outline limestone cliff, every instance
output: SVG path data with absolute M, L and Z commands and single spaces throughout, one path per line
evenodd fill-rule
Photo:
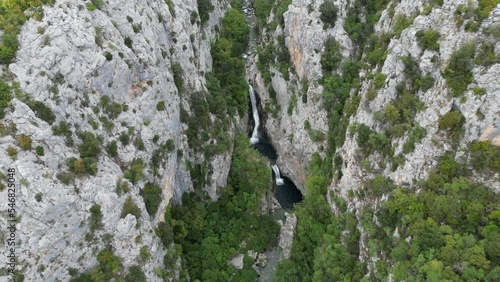
M 488 16 L 478 22 L 471 16 L 478 5 L 477 1 L 446 1 L 441 5 L 430 4 L 426 1 L 392 1 L 382 8 L 370 38 L 354 38 L 355 34 L 346 32 L 347 18 L 359 18 L 362 25 L 366 23 L 365 9 L 356 10 L 353 1 L 313 1 L 293 0 L 283 15 L 284 20 L 281 25 L 278 21 L 276 29 L 267 30 L 269 36 L 264 38 L 263 46 L 273 46 L 274 50 L 280 49 L 280 36 L 284 36 L 284 42 L 289 54 L 291 68 L 284 72 L 279 66 L 279 58 L 273 58 L 269 70 L 271 74 L 269 84 L 265 80 L 266 73 L 258 66 L 260 57 L 266 56 L 265 50 L 260 52 L 251 68 L 250 76 L 255 82 L 257 91 L 265 103 L 272 103 L 275 91 L 277 115 L 268 114 L 265 126 L 271 137 L 279 155 L 278 161 L 284 175 L 291 177 L 306 194 L 305 179 L 307 172 L 307 164 L 314 152 L 320 151 L 328 140 L 321 139 L 313 141 L 314 130 L 319 130 L 326 135 L 328 131 L 327 112 L 324 108 L 322 58 L 325 52 L 328 39 L 333 38 L 339 47 L 342 61 L 355 60 L 363 61 L 355 78 L 359 85 L 350 89 L 349 100 L 356 108 L 347 121 L 345 140 L 334 151 L 340 160 L 340 179 L 335 179 L 330 186 L 329 198 L 332 211 L 339 211 L 334 198 L 340 195 L 346 202 L 351 211 L 355 211 L 360 219 L 363 206 L 375 206 L 384 199 L 354 196 L 371 179 L 377 174 L 387 177 L 397 185 L 412 186 L 427 178 L 430 171 L 436 167 L 439 157 L 448 151 L 456 151 L 456 160 L 466 156 L 467 146 L 473 140 L 489 140 L 498 147 L 499 130 L 499 105 L 500 85 L 497 79 L 500 75 L 500 65 L 498 59 L 488 64 L 481 64 L 477 58 L 488 47 L 492 57 L 499 57 L 500 41 L 490 30 L 497 29 L 500 18 L 500 6 L 496 5 Z M 397 99 L 399 85 L 404 84 L 409 61 L 416 67 L 411 72 L 427 76 L 432 83 L 430 87 L 417 91 L 416 95 L 422 103 L 422 109 L 415 114 L 413 123 L 425 129 L 426 133 L 412 150 L 407 150 L 405 144 L 414 141 L 411 131 L 390 140 L 391 153 L 399 158 L 397 165 L 392 165 L 388 159 L 379 153 L 370 154 L 366 159 L 361 152 L 366 144 L 358 145 L 356 127 L 363 123 L 376 132 L 382 132 L 388 128 L 384 110 Z M 461 95 L 454 95 L 446 76 L 453 53 L 469 43 L 474 42 L 476 47 L 475 60 L 470 72 L 472 77 Z M 460 112 L 464 118 L 463 130 L 458 141 L 452 141 L 440 126 L 440 119 L 450 111 Z M 496 190 L 500 187 L 498 171 L 491 173 L 474 172 L 474 180 Z M 424 31 L 432 30 L 440 35 L 437 41 L 439 47 L 433 50 L 423 47 L 417 38 Z M 380 61 L 372 62 L 373 49 L 361 47 L 360 42 L 368 46 L 373 38 L 385 38 L 386 46 L 381 48 Z M 336 9 L 336 20 L 331 26 L 321 20 L 323 2 L 332 2 Z M 367 260 L 369 255 L 362 234 L 360 260 Z M 276 18 L 277 10 L 273 10 L 267 22 L 271 27 Z M 339 69 L 333 72 L 342 75 L 345 69 Z M 384 146 L 378 142 L 374 148 Z M 303 123 L 308 120 L 308 129 Z
M 8 168 L 16 169 L 18 214 L 21 218 L 18 227 L 19 271 L 25 275 L 25 281 L 65 281 L 69 279 L 68 268 L 74 268 L 83 272 L 96 264 L 96 253 L 105 245 L 110 245 L 125 267 L 139 263 L 139 250 L 144 246 L 151 255 L 149 260 L 141 263 L 149 281 L 159 281 L 153 270 L 163 266 L 164 249 L 153 231 L 171 199 L 179 201 L 182 193 L 194 189 L 185 161 L 198 162 L 203 161 L 203 155 L 194 154 L 188 146 L 179 115 L 182 104 L 189 112 L 189 94 L 205 88 L 204 73 L 211 69 L 210 43 L 228 4 L 216 3 L 208 21 L 200 23 L 197 1 L 169 1 L 157 0 L 131 1 L 109 0 L 99 9 L 90 9 L 89 3 L 73 0 L 61 0 L 50 6 L 43 6 L 43 19 L 29 19 L 22 27 L 18 38 L 20 45 L 15 61 L 2 71 L 3 80 L 18 82 L 19 96 L 13 98 L 10 109 L 2 121 L 3 127 L 15 127 L 14 131 L 3 133 L 0 139 L 0 166 L 5 174 Z M 60 177 L 67 169 L 67 158 L 78 157 L 79 138 L 77 132 L 91 132 L 98 137 L 102 153 L 98 157 L 96 175 L 84 175 L 64 184 Z M 212 197 L 216 197 L 217 188 L 225 185 L 230 164 L 231 148 L 228 152 L 218 155 L 208 162 L 212 169 L 211 179 L 205 188 Z M 160 207 L 154 215 L 149 216 L 140 192 L 146 182 L 154 182 L 162 186 Z M 39 118 L 27 104 L 27 99 L 42 102 L 55 113 L 55 122 L 50 124 Z M 104 227 L 91 236 L 89 229 L 89 210 L 94 203 L 101 206 Z M 144 165 L 143 176 L 137 181 L 130 181 L 123 176 L 132 161 L 141 158 Z M 121 216 L 124 201 L 130 196 L 140 210 L 140 216 Z M 33 148 L 42 146 L 44 153 L 39 155 L 33 150 L 21 150 L 15 136 L 30 136 Z M 50 128 L 58 125 L 61 120 L 69 125 L 71 143 L 63 136 L 56 136 Z M 106 149 L 113 140 L 119 141 L 114 157 Z M 7 150 L 10 146 L 19 150 L 16 156 L 9 157 Z M 155 156 L 160 164 L 155 173 L 150 164 Z M 129 191 L 117 192 L 124 183 Z M 7 201 L 2 201 L 2 210 L 7 210 Z M 7 222 L 5 213 L 1 218 L 2 226 Z M 165 153 L 165 144 L 173 142 L 170 147 Z M 110 110 L 109 105 L 114 105 L 119 111 Z M 6 199 L 7 189 L 0 194 Z

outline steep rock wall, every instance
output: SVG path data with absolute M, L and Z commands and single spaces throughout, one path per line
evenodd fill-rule
M 173 0 L 170 9 L 164 0 L 125 1 L 108 0 L 100 10 L 89 11 L 84 2 L 72 0 L 61 0 L 51 7 L 45 5 L 43 20 L 30 19 L 23 27 L 19 37 L 20 45 L 16 60 L 2 74 L 19 82 L 21 91 L 33 100 L 44 102 L 57 115 L 55 125 L 60 121 L 67 121 L 73 131 L 89 131 L 102 136 L 97 175 L 77 177 L 73 184 L 65 185 L 56 176 L 67 169 L 65 163 L 69 157 L 78 157 L 79 138 L 74 134 L 75 145 L 67 146 L 63 137 L 54 135 L 49 124 L 38 118 L 30 108 L 17 97 L 12 100 L 12 110 L 5 118 L 6 124 L 15 123 L 18 134 L 31 135 L 33 147 L 42 146 L 45 152 L 44 156 L 37 156 L 34 151 L 19 151 L 16 160 L 9 158 L 6 151 L 9 146 L 19 146 L 13 134 L 0 137 L 0 168 L 16 168 L 16 181 L 24 183 L 18 188 L 17 203 L 21 220 L 18 225 L 20 245 L 16 251 L 20 254 L 18 269 L 25 274 L 26 281 L 51 281 L 68 279 L 68 268 L 75 268 L 83 272 L 96 264 L 96 254 L 105 243 L 111 245 L 116 255 L 122 258 L 125 267 L 138 263 L 139 249 L 145 245 L 152 256 L 143 266 L 149 281 L 159 281 L 153 270 L 157 267 L 163 267 L 164 250 L 153 229 L 162 218 L 167 205 L 171 199 L 179 201 L 183 192 L 192 190 L 192 182 L 184 161 L 194 159 L 182 132 L 185 127 L 180 121 L 179 114 L 182 103 L 188 109 L 189 92 L 204 90 L 204 72 L 211 70 L 210 41 L 227 6 L 223 3 L 214 3 L 215 7 L 208 22 L 201 26 L 199 20 L 191 21 L 192 13 L 197 12 L 197 2 Z M 146 168 L 151 163 L 154 150 L 170 139 L 174 141 L 175 150 L 166 154 L 156 176 L 148 169 L 143 169 L 144 177 L 135 185 L 123 178 L 125 166 L 136 158 L 142 158 Z M 212 197 L 216 197 L 217 188 L 226 184 L 232 150 L 212 160 L 212 181 L 206 188 Z M 140 191 L 147 181 L 158 183 L 162 188 L 162 201 L 158 212 L 153 216 L 148 215 Z M 108 131 L 100 118 L 105 115 L 101 102 L 102 96 L 108 96 L 110 100 L 128 106 L 127 110 L 109 121 L 115 126 Z M 89 209 L 94 203 L 101 206 L 104 228 L 89 241 L 85 239 L 88 232 Z M 118 157 L 112 157 L 104 150 L 111 140 L 117 140 L 124 131 L 130 136 L 128 145 L 118 145 Z M 130 195 L 141 211 L 140 219 L 128 214 L 124 219 L 120 217 L 125 200 Z M 173 63 L 182 66 L 183 95 L 175 85 Z M 129 182 L 130 192 L 117 195 L 116 188 L 118 181 Z M 138 140 L 143 140 L 143 150 L 134 145 Z M 165 110 L 157 110 L 158 102 L 164 102 Z M 34 199 L 37 194 L 42 195 L 41 201 Z M 6 202 L 2 202 L 2 209 L 7 210 Z M 107 52 L 112 55 L 111 59 L 106 59 Z M 43 264 L 45 270 L 37 272 Z M 5 189 L 1 194 L 7 198 Z M 3 224 L 7 218 L 2 216 Z

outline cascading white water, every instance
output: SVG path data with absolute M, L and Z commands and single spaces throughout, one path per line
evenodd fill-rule
M 249 91 L 252 109 L 253 116 L 255 124 L 250 140 L 251 144 L 255 144 L 259 142 L 258 133 L 258 128 L 260 124 L 260 121 L 258 113 L 256 100 L 255 93 L 253 88 L 250 84 L 249 87 Z
M 284 184 L 284 180 L 281 178 L 280 173 L 279 167 L 275 164 L 273 165 L 271 165 L 272 170 L 274 171 L 276 184 L 278 185 L 282 185 Z

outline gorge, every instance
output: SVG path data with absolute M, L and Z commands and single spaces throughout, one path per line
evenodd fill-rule
M 143 0 L 5 0 L 0 2 L 0 205 L 0 226 L 8 226 L 10 218 L 16 218 L 15 275 L 0 265 L 0 281 L 475 281 L 496 282 L 500 276 L 500 107 L 500 0 Z M 9 181 L 15 179 L 15 214 L 9 216 Z M 10 232 L 0 230 L 0 241 L 7 247 Z M 6 259 L 9 252 L 6 247 L 0 255 Z

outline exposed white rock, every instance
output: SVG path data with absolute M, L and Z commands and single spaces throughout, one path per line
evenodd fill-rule
M 17 193 L 18 211 L 22 218 L 19 224 L 19 269 L 24 268 L 25 281 L 64 281 L 69 279 L 68 268 L 75 268 L 83 272 L 96 265 L 96 254 L 102 248 L 104 239 L 108 240 L 115 254 L 121 258 L 125 267 L 138 263 L 139 249 L 146 245 L 152 257 L 142 267 L 149 281 L 161 281 L 154 273 L 154 268 L 163 266 L 164 249 L 152 230 L 161 219 L 170 199 L 179 200 L 183 192 L 192 190 L 192 183 L 184 161 L 191 158 L 179 117 L 180 103 L 189 96 L 180 97 L 174 82 L 171 67 L 174 62 L 180 64 L 184 71 L 184 88 L 196 91 L 203 90 L 205 82 L 203 74 L 211 69 L 210 41 L 226 8 L 226 4 L 217 2 L 208 22 L 202 27 L 190 20 L 192 11 L 197 11 L 197 1 L 173 0 L 176 15 L 163 0 L 107 0 L 101 10 L 89 11 L 80 0 L 58 0 L 53 7 L 45 6 L 43 19 L 38 21 L 31 19 L 24 24 L 18 38 L 20 45 L 15 62 L 9 66 L 22 91 L 33 100 L 42 101 L 53 110 L 57 118 L 56 122 L 67 121 L 73 131 L 90 131 L 103 136 L 102 150 L 96 175 L 77 178 L 74 185 L 65 185 L 56 178 L 57 174 L 67 170 L 65 163 L 69 157 L 78 157 L 78 137 L 74 134 L 75 146 L 68 147 L 62 137 L 54 136 L 50 125 L 36 117 L 29 107 L 16 98 L 11 101 L 13 110 L 4 118 L 17 124 L 17 134 L 31 135 L 33 147 L 42 146 L 45 151 L 45 156 L 37 156 L 34 151 L 19 151 L 16 160 L 11 160 L 6 152 L 8 146 L 18 146 L 14 138 L 8 135 L 0 138 L 0 167 L 3 172 L 8 168 L 16 168 L 16 181 L 24 183 Z M 126 164 L 136 158 L 143 158 L 145 165 L 150 163 L 153 150 L 170 138 L 184 154 L 179 160 L 175 151 L 167 154 L 156 178 L 151 171 L 144 170 L 144 178 L 135 185 L 130 184 L 130 193 L 120 196 L 116 194 L 116 182 L 124 176 L 119 164 Z M 212 198 L 216 197 L 218 187 L 225 186 L 230 164 L 231 149 L 227 154 L 216 157 L 210 164 L 213 171 L 210 183 L 206 188 Z M 162 202 L 156 215 L 149 217 L 139 191 L 147 181 L 156 181 L 163 189 Z M 96 111 L 103 95 L 109 96 L 111 100 L 128 106 L 128 110 L 112 121 L 114 128 L 107 132 L 98 117 L 105 116 L 104 110 Z M 102 207 L 104 229 L 96 232 L 95 241 L 87 241 L 89 209 L 95 203 Z M 111 158 L 105 151 L 105 146 L 112 140 L 117 140 L 120 133 L 131 131 L 129 146 L 118 146 L 118 158 Z M 139 219 L 130 215 L 120 218 L 124 201 L 130 194 L 142 213 Z M 143 140 L 145 149 L 141 151 L 132 143 L 139 138 Z M 165 100 L 165 111 L 157 111 L 156 104 Z M 142 26 L 139 32 L 134 32 L 130 20 Z M 132 40 L 132 48 L 125 46 L 125 37 Z M 92 128 L 90 121 L 97 121 L 97 130 Z M 6 201 L 2 201 L 0 209 L 7 210 Z M 113 56 L 109 62 L 105 57 L 105 51 Z M 6 225 L 6 217 L 1 215 L 0 223 Z M 35 197 L 40 192 L 42 199 L 39 203 Z M 156 145 L 152 140 L 156 134 L 159 138 Z M 47 268 L 42 272 L 37 271 L 43 264 Z M 1 191 L 0 196 L 6 198 L 7 191 Z
M 297 223 L 297 218 L 295 214 L 293 214 L 285 213 L 286 219 L 286 220 L 283 226 L 281 227 L 279 239 L 279 245 L 282 249 L 282 251 L 280 255 L 280 260 L 283 259 L 289 259 L 290 257 L 293 240 L 294 235 L 294 231 Z

